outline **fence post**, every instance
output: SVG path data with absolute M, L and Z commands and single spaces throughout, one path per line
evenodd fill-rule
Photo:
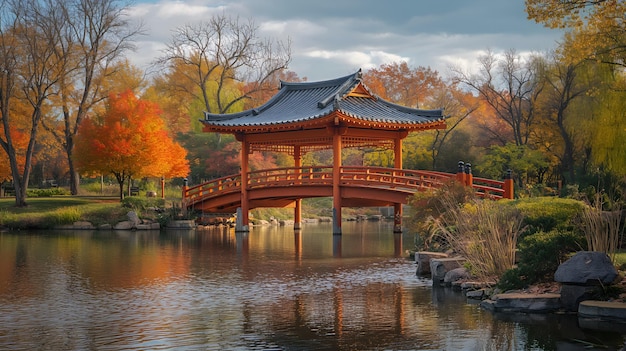
M 188 178 L 184 178 L 183 180 L 182 195 L 181 204 L 182 208 L 181 210 L 183 215 L 186 215 L 187 213 L 187 196 L 188 182 Z
M 505 175 L 505 177 L 503 185 L 503 198 L 509 199 L 513 199 L 514 197 L 514 183 L 512 177 L 512 170 L 508 169 Z
M 458 169 L 456 175 L 456 180 L 462 184 L 465 184 L 465 180 L 464 163 L 463 161 L 459 161 L 458 164 Z
M 471 164 L 469 163 L 465 163 L 465 185 L 470 187 L 473 186 L 473 176 L 471 172 Z

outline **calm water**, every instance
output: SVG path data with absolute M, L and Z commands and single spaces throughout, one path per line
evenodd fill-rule
M 626 328 L 617 324 L 602 327 L 616 331 L 596 331 L 593 322 L 580 329 L 576 316 L 534 315 L 493 315 L 466 301 L 461 295 L 446 289 L 432 289 L 430 281 L 415 277 L 415 264 L 404 258 L 404 250 L 412 248 L 412 237 L 392 234 L 392 225 L 381 223 L 344 223 L 342 236 L 333 236 L 330 225 L 306 225 L 298 235 L 292 229 L 277 227 L 255 228 L 247 235 L 236 234 L 230 229 L 189 232 L 61 232 L 0 234 L 0 350 L 588 350 L 586 342 L 602 345 L 614 350 L 623 345 Z

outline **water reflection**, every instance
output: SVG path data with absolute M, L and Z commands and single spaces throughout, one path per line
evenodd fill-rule
M 403 350 L 574 350 L 588 346 L 573 340 L 584 340 L 616 349 L 623 344 L 624 330 L 599 331 L 579 328 L 576 317 L 552 315 L 492 315 L 467 302 L 460 294 L 446 289 L 432 289 L 429 281 L 415 277 L 415 264 L 403 258 L 403 244 L 412 240 L 394 232 L 391 223 L 348 223 L 343 226 L 344 235 L 333 237 L 330 225 L 305 226 L 299 231 L 276 227 L 255 228 L 249 233 L 235 233 L 227 228 L 204 231 L 140 232 L 61 232 L 0 234 L 0 350 L 162 350 L 166 349 L 197 350 L 370 350 L 374 349 Z

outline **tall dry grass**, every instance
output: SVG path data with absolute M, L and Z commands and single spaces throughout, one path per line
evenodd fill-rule
M 518 237 L 522 229 L 523 215 L 514 207 L 502 201 L 483 200 L 477 199 L 461 205 L 451 197 L 442 201 L 446 209 L 446 213 L 437 219 L 433 219 L 432 225 L 438 235 L 444 239 L 452 250 L 465 258 L 470 267 L 472 274 L 480 278 L 492 278 L 501 276 L 506 270 L 514 268 Z
M 616 254 L 620 247 L 621 235 L 623 229 L 621 225 L 622 211 L 621 206 L 617 206 L 609 211 L 603 210 L 603 203 L 597 195 L 594 203 L 586 206 L 581 213 L 581 224 L 587 243 L 588 250 L 592 251 L 605 252 L 615 263 Z

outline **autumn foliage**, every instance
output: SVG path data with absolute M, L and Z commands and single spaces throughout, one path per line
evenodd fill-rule
M 124 182 L 132 178 L 145 177 L 182 177 L 187 175 L 189 171 L 189 165 L 186 156 L 187 152 L 168 135 L 158 107 L 155 103 L 139 99 L 129 90 L 123 93 L 110 95 L 105 113 L 101 116 L 87 119 L 81 124 L 76 140 L 76 149 L 75 160 L 77 167 L 82 173 L 101 174 L 113 173 L 120 185 L 120 195 L 122 198 Z

